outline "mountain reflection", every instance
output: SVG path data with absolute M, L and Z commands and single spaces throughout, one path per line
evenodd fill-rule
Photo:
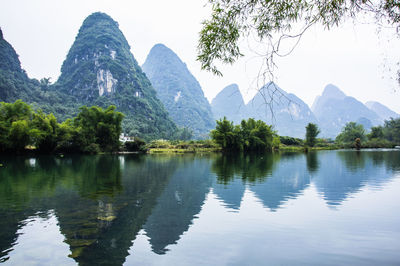
M 4 165 L 0 171 L 0 262 L 6 261 L 18 240 L 18 230 L 25 225 L 26 219 L 42 213 L 52 213 L 56 216 L 60 230 L 70 248 L 69 256 L 82 265 L 92 265 L 103 264 L 122 265 L 130 253 L 130 249 L 140 230 L 144 230 L 152 251 L 156 254 L 162 255 L 168 253 L 169 246 L 177 244 L 184 234 L 189 232 L 191 226 L 203 208 L 210 190 L 227 210 L 240 211 L 242 199 L 247 190 L 266 208 L 273 212 L 277 212 L 284 207 L 289 199 L 297 199 L 308 187 L 313 186 L 329 206 L 338 206 L 367 185 L 379 189 L 394 176 L 393 172 L 400 172 L 400 151 L 323 151 L 306 153 L 280 153 L 237 155 L 212 155 L 142 156 L 136 155 L 116 156 L 112 155 L 94 156 L 69 156 L 63 157 L 45 156 L 33 158 L 25 157 L 0 157 L 0 162 Z
M 210 174 L 210 164 L 209 159 L 205 158 L 186 157 L 182 159 L 180 166 L 171 178 L 160 197 L 158 198 L 157 203 L 148 219 L 144 227 L 153 251 L 158 254 L 163 254 L 167 251 L 166 247 L 171 244 L 175 244 L 183 233 L 188 230 L 195 216 L 199 213 L 209 191 L 212 181 L 212 177 Z
M 360 191 L 364 186 L 368 185 L 376 187 L 380 187 L 393 176 L 393 171 L 400 166 L 400 153 L 397 151 L 388 151 L 384 152 L 376 151 L 349 151 L 325 152 L 319 153 L 321 164 L 320 168 L 317 174 L 313 176 L 313 183 L 316 185 L 317 189 L 323 196 L 329 206 L 335 206 L 339 205 L 351 195 Z

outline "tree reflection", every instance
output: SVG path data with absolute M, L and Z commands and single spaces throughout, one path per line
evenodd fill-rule
M 261 182 L 265 180 L 271 173 L 275 164 L 279 161 L 280 155 L 277 153 L 248 153 L 246 154 L 241 153 L 237 154 L 226 154 L 222 155 L 215 160 L 212 165 L 211 170 L 217 175 L 217 179 L 219 183 L 227 185 L 236 177 L 242 178 L 244 182 Z
M 315 173 L 317 172 L 319 168 L 318 153 L 319 152 L 309 152 L 306 154 L 307 164 L 307 168 L 310 173 Z

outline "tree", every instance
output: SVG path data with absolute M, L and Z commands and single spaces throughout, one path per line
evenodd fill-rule
M 19 152 L 24 150 L 25 146 L 31 144 L 30 131 L 30 123 L 32 116 L 32 112 L 31 107 L 27 104 L 20 100 L 18 100 L 13 103 L 8 103 L 0 102 L 0 151 L 15 151 Z
M 176 138 L 180 140 L 186 141 L 190 140 L 193 136 L 193 131 L 190 129 L 186 127 L 184 127 L 179 129 L 178 129 L 175 135 Z
M 274 133 L 271 126 L 260 120 L 255 120 L 251 118 L 247 120 L 242 120 L 240 125 L 233 125 L 233 122 L 229 121 L 225 117 L 217 122 L 216 129 L 211 131 L 211 137 L 216 143 L 220 145 L 223 150 L 231 150 L 254 151 L 263 151 L 272 149 L 272 144 Z
M 222 148 L 223 149 L 229 149 L 234 147 L 234 136 L 233 132 L 234 128 L 233 123 L 234 122 L 228 121 L 225 116 L 224 118 L 216 121 L 216 129 L 211 131 L 210 136 L 211 134 L 211 138 L 215 140 L 217 144 L 219 144 Z
M 241 141 L 241 149 L 248 151 L 264 151 L 268 149 L 271 149 L 272 145 L 273 135 L 272 127 L 268 125 L 264 122 L 260 120 L 255 121 L 252 117 L 247 120 L 242 120 L 240 125 L 241 137 L 239 140 Z
M 31 128 L 30 132 L 33 143 L 36 146 L 38 150 L 46 152 L 52 152 L 56 148 L 58 139 L 57 137 L 59 125 L 54 115 L 49 113 L 48 115 L 44 114 L 42 110 L 38 110 L 37 112 L 33 114 L 30 128 Z
M 308 146 L 312 147 L 314 146 L 316 142 L 316 138 L 317 136 L 320 132 L 317 125 L 312 123 L 309 123 L 306 127 L 306 137 L 305 144 Z
M 400 118 L 395 119 L 391 118 L 390 120 L 386 120 L 384 124 L 383 132 L 384 136 L 387 140 L 391 141 L 397 144 L 400 144 Z
M 293 1 L 279 0 L 275 1 L 255 0 L 208 0 L 212 6 L 211 18 L 203 22 L 203 27 L 200 33 L 198 48 L 198 59 L 201 64 L 202 68 L 218 75 L 222 75 L 217 66 L 217 61 L 227 64 L 232 64 L 243 55 L 240 50 L 239 45 L 241 39 L 251 36 L 268 45 L 268 50 L 265 55 L 266 73 L 272 73 L 274 66 L 274 56 L 286 56 L 280 51 L 281 43 L 286 39 L 296 39 L 296 45 L 304 32 L 313 25 L 318 24 L 328 29 L 338 25 L 348 18 L 355 18 L 358 13 L 371 13 L 375 15 L 378 23 L 383 22 L 393 25 L 399 30 L 400 26 L 400 2 L 396 0 L 379 0 L 375 1 L 361 0 L 303 0 Z M 291 31 L 299 25 L 302 27 L 294 35 Z
M 377 127 L 373 127 L 372 126 L 371 131 L 367 136 L 369 140 L 376 139 L 383 139 L 384 137 L 383 130 L 382 126 L 375 126 Z
M 348 122 L 345 126 L 342 131 L 336 138 L 336 142 L 341 143 L 345 143 L 349 144 L 350 143 L 354 143 L 357 138 L 361 139 L 360 140 L 360 141 L 364 141 L 366 137 L 365 136 L 365 131 L 363 126 L 354 122 Z
M 29 124 L 27 120 L 17 120 L 19 121 L 12 122 L 11 127 L 9 133 L 8 141 L 9 149 L 12 149 L 18 152 L 20 152 L 24 150 L 26 146 L 30 144 Z
M 85 106 L 80 108 L 80 112 L 73 121 L 74 126 L 78 132 L 77 141 L 81 143 L 85 148 L 93 149 L 94 145 L 98 145 L 101 150 L 108 151 L 118 150 L 120 144 L 119 139 L 122 129 L 121 124 L 124 116 L 122 113 L 115 111 L 116 107 L 111 105 L 105 111 L 101 107 L 93 106 L 89 108 Z

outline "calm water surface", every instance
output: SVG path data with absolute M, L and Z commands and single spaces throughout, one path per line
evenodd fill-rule
M 0 263 L 12 265 L 248 265 L 400 265 L 400 151 L 324 151 L 306 154 L 297 153 L 238 156 L 210 155 L 166 155 L 86 156 L 0 157 L 0 227 Z

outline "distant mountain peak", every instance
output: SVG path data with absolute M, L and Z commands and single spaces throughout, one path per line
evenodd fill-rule
M 369 101 L 364 104 L 368 107 L 368 108 L 378 114 L 383 120 L 387 120 L 391 118 L 396 118 L 400 117 L 400 114 L 397 113 L 392 110 L 386 106 L 376 101 Z
M 346 97 L 346 94 L 345 94 L 336 86 L 332 84 L 328 84 L 324 89 L 323 94 L 322 92 L 322 97 L 327 98 L 329 98 L 342 99 Z
M 171 52 L 171 53 L 175 54 L 172 50 L 165 45 L 161 43 L 158 43 L 154 45 L 151 50 L 153 50 L 154 53 L 154 50 L 163 50 L 167 52 Z
M 233 121 L 238 124 L 242 119 L 246 117 L 246 110 L 244 101 L 241 93 L 237 84 L 230 84 L 219 92 L 214 98 L 211 103 L 212 110 L 214 115 L 214 119 L 218 120 L 219 119 L 225 117 Z
M 293 93 L 288 93 L 281 88 L 276 84 L 272 82 L 269 82 L 261 88 L 259 90 L 252 100 L 246 105 L 247 117 L 251 117 L 262 120 L 273 125 L 280 135 L 298 137 L 304 137 L 305 133 L 305 127 L 309 122 L 316 123 L 316 118 L 306 103 L 305 103 Z
M 319 121 L 319 125 L 321 129 L 321 136 L 326 137 L 335 137 L 346 123 L 351 121 L 361 123 L 367 128 L 381 123 L 382 119 L 377 114 L 362 103 L 353 97 L 347 96 L 337 87 L 335 85 L 329 84 L 324 89 L 322 95 L 317 97 L 313 103 L 312 110 Z
M 218 93 L 214 98 L 211 103 L 212 104 L 219 100 L 219 98 L 223 98 L 223 100 L 229 100 L 229 101 L 233 98 L 240 101 L 241 104 L 244 104 L 244 101 L 241 93 L 237 84 L 234 83 L 227 86 Z

